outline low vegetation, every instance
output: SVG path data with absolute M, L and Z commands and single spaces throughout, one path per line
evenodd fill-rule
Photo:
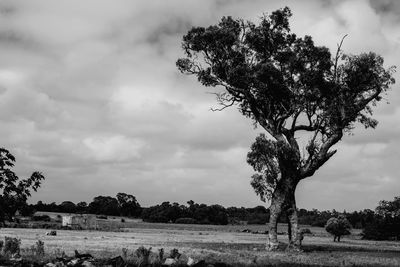
M 230 225 L 226 226 L 210 225 L 189 225 L 142 223 L 137 223 L 135 228 L 126 228 L 124 232 L 74 231 L 57 230 L 57 236 L 46 236 L 46 230 L 36 229 L 1 229 L 6 236 L 19 240 L 20 256 L 13 259 L 31 263 L 35 262 L 36 266 L 42 266 L 46 263 L 51 262 L 60 266 L 78 264 L 82 266 L 102 266 L 106 265 L 117 266 L 146 266 L 146 262 L 152 266 L 159 266 L 167 261 L 180 266 L 186 266 L 189 261 L 200 266 L 207 266 L 211 264 L 215 266 L 369 266 L 400 266 L 400 248 L 397 242 L 391 241 L 382 241 L 378 242 L 363 240 L 359 235 L 360 231 L 354 230 L 352 234 L 346 237 L 339 243 L 333 243 L 330 236 L 321 227 L 309 227 L 311 234 L 304 235 L 303 246 L 303 252 L 288 252 L 283 250 L 275 252 L 265 252 L 265 235 L 255 234 L 266 227 L 259 225 Z M 11 259 L 0 256 L 0 265 L 7 266 Z M 286 226 L 282 224 L 279 228 L 279 235 L 284 239 Z M 245 228 L 249 228 L 251 232 L 241 232 Z M 287 247 L 282 242 L 281 247 Z M 108 218 L 109 223 L 114 219 Z M 123 263 L 127 265 L 117 265 Z

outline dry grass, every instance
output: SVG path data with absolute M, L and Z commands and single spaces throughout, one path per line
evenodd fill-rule
M 331 237 L 327 235 L 323 229 L 315 227 L 310 228 L 314 235 L 305 237 L 303 244 L 304 253 L 288 252 L 269 252 L 265 251 L 266 236 L 260 234 L 242 233 L 241 230 L 248 228 L 254 231 L 265 231 L 265 226 L 256 225 L 234 226 L 186 225 L 164 224 L 151 224 L 128 220 L 124 225 L 131 227 L 118 232 L 57 230 L 57 236 L 45 236 L 47 230 L 39 229 L 1 229 L 1 238 L 8 236 L 21 238 L 22 248 L 28 248 L 35 244 L 39 239 L 44 241 L 46 254 L 58 254 L 63 251 L 71 256 L 76 248 L 80 252 L 93 254 L 98 257 L 112 257 L 123 254 L 124 247 L 130 254 L 140 246 L 152 247 L 154 252 L 163 247 L 167 252 L 176 247 L 181 252 L 196 259 L 208 259 L 214 261 L 222 261 L 238 265 L 273 266 L 400 266 L 400 242 L 381 242 L 360 240 L 357 234 L 344 239 L 342 243 L 333 243 Z M 119 217 L 111 220 L 111 225 L 120 223 Z M 280 235 L 280 241 L 286 241 L 286 236 Z M 281 225 L 280 231 L 285 232 L 285 227 Z

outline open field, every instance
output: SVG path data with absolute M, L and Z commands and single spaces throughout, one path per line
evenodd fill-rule
M 209 258 L 230 263 L 252 264 L 257 265 L 274 264 L 284 266 L 290 263 L 296 266 L 400 266 L 400 242 L 380 242 L 360 240 L 357 233 L 343 239 L 342 243 L 333 243 L 331 237 L 326 234 L 322 228 L 311 227 L 312 235 L 305 236 L 303 243 L 304 252 L 265 252 L 266 235 L 260 234 L 242 233 L 241 230 L 246 229 L 257 231 L 264 231 L 266 226 L 258 225 L 236 225 L 222 226 L 200 225 L 154 224 L 131 221 L 125 226 L 130 226 L 117 232 L 58 230 L 56 236 L 45 236 L 47 230 L 41 229 L 30 229 L 4 228 L 0 230 L 2 240 L 6 235 L 20 238 L 22 242 L 22 248 L 27 248 L 34 244 L 38 239 L 44 241 L 46 253 L 51 254 L 63 252 L 71 255 L 75 249 L 81 252 L 87 252 L 99 257 L 108 257 L 121 255 L 123 248 L 127 248 L 130 254 L 140 246 L 153 247 L 153 251 L 163 247 L 167 253 L 171 248 L 178 248 L 180 252 L 197 259 Z M 286 236 L 282 234 L 279 239 L 286 242 Z M 281 233 L 285 232 L 285 227 L 281 225 Z

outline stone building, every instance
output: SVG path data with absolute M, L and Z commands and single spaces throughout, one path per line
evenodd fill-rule
M 85 215 L 78 215 L 74 214 L 72 215 L 63 215 L 62 218 L 62 226 L 67 227 L 69 227 L 75 229 L 95 229 L 97 228 L 96 217 L 92 215 L 88 215 L 84 214 Z

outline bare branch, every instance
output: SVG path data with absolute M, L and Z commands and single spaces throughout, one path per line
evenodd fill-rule
M 220 108 L 210 108 L 210 110 L 214 112 L 217 111 L 221 111 L 229 107 L 233 106 L 236 102 L 235 100 L 232 100 L 229 104 L 221 103 L 222 107 Z
M 337 79 L 337 67 L 338 61 L 340 57 L 341 53 L 341 48 L 344 40 L 347 36 L 347 34 L 343 36 L 340 43 L 341 44 L 337 44 L 337 50 L 335 58 L 334 71 L 334 73 L 333 78 L 336 83 Z

